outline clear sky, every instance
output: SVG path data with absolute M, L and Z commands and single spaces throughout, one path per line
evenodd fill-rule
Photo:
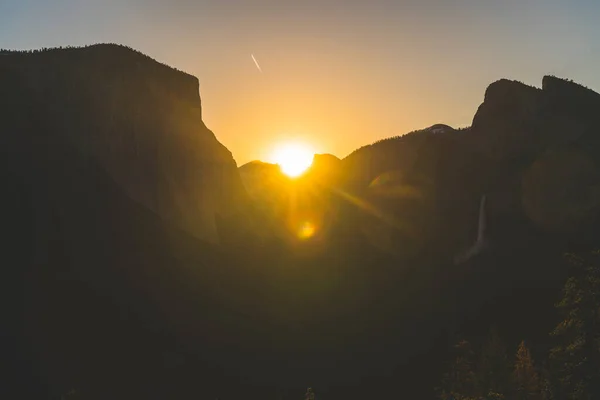
M 459 126 L 469 125 L 489 83 L 504 76 L 540 87 L 543 74 L 554 74 L 572 79 L 598 91 L 600 84 L 600 0 L 590 0 L 178 0 L 0 0 L 0 48 L 23 49 L 108 42 L 121 43 L 135 48 L 160 61 L 199 77 L 205 122 L 233 153 L 239 165 L 254 159 L 268 159 L 274 145 L 293 139 L 308 143 L 315 151 L 343 157 L 356 148 L 382 138 L 401 134 L 437 123 Z M 261 65 L 262 74 L 255 65 L 251 53 Z

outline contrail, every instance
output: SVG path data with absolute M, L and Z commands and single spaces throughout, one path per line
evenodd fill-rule
M 251 56 L 258 70 L 262 73 L 262 70 L 254 55 L 252 53 Z

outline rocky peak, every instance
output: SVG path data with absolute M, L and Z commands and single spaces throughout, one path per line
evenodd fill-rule
M 588 96 L 594 98 L 600 97 L 600 95 L 592 90 L 569 79 L 560 78 L 552 75 L 548 75 L 543 77 L 542 82 L 542 90 L 548 95 L 557 93 L 568 94 L 569 92 L 573 93 L 577 93 L 582 96 Z
M 21 136 L 26 140 L 40 134 L 73 144 L 84 155 L 100 165 L 131 198 L 198 237 L 213 242 L 218 241 L 215 219 L 216 215 L 226 215 L 236 208 L 244 192 L 233 157 L 202 121 L 201 105 L 197 78 L 162 64 L 130 48 L 109 44 L 103 44 L 80 48 L 66 48 L 27 52 L 9 52 L 0 57 L 0 84 L 6 90 L 10 90 L 12 98 L 21 102 L 24 115 L 12 118 L 12 125 L 8 131 Z M 25 110 L 35 110 L 35 115 L 28 115 Z M 30 121 L 36 121 L 33 129 Z
M 434 134 L 438 134 L 449 133 L 455 131 L 454 128 L 444 124 L 436 124 L 424 129 Z
M 600 95 L 592 90 L 567 79 L 564 79 L 553 76 L 544 76 L 542 83 L 542 88 L 549 105 L 555 113 L 557 111 L 562 111 L 586 117 L 596 117 L 598 110 L 600 110 Z
M 334 155 L 330 154 L 314 154 L 313 159 L 312 166 L 317 168 L 324 167 L 326 168 L 331 167 L 335 167 L 342 161 Z
M 529 149 L 535 146 L 535 138 L 528 134 L 533 129 L 532 125 L 535 124 L 535 117 L 544 106 L 543 91 L 537 88 L 526 85 L 520 82 L 503 79 L 491 84 L 486 91 L 484 101 L 479 107 L 473 119 L 471 143 L 476 149 L 495 159 L 503 158 L 508 154 L 515 154 L 525 149 Z
M 551 76 L 543 77 L 542 89 L 535 88 L 516 81 L 500 80 L 491 84 L 486 91 L 484 102 L 480 106 L 473 120 L 471 140 L 474 146 L 493 158 L 517 157 L 524 154 L 540 151 L 547 147 L 571 142 L 597 125 L 600 106 L 600 95 L 593 91 L 571 81 Z
M 541 103 L 542 91 L 534 87 L 529 86 L 519 82 L 505 79 L 501 79 L 489 85 L 485 93 L 484 101 L 473 118 L 473 129 L 483 128 L 490 122 L 500 119 L 510 118 L 516 120 L 522 120 L 534 113 Z

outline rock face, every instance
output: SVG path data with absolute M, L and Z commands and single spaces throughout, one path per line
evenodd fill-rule
M 4 53 L 0 58 L 0 177 L 4 195 L 0 197 L 0 216 L 6 236 L 1 259 L 6 267 L 0 280 L 0 292 L 6 297 L 0 308 L 3 317 L 1 351 L 12 370 L 0 386 L 0 398 L 60 398 L 73 389 L 89 398 L 187 398 L 199 385 L 174 384 L 180 374 L 169 374 L 178 357 L 164 355 L 185 353 L 187 365 L 216 386 L 228 387 L 230 382 L 218 381 L 224 375 L 209 372 L 214 360 L 231 359 L 221 342 L 234 333 L 256 330 L 236 324 L 230 329 L 220 321 L 231 310 L 242 310 L 252 296 L 244 293 L 249 285 L 236 258 L 201 239 L 216 240 L 215 220 L 234 212 L 244 193 L 231 155 L 202 123 L 197 79 L 159 64 L 127 48 L 103 45 L 80 49 L 53 50 L 31 53 Z M 223 396 L 215 390 L 207 397 Z M 239 319 L 226 317 L 229 324 Z
M 552 76 L 544 76 L 542 83 L 542 89 L 545 95 L 548 99 L 549 104 L 555 109 L 563 109 L 569 112 L 589 117 L 593 117 L 594 112 L 600 108 L 600 95 L 597 93 L 574 82 Z
M 500 80 L 493 83 L 487 88 L 484 101 L 480 106 L 473 120 L 472 130 L 479 133 L 474 135 L 474 145 L 487 155 L 495 159 L 500 159 L 511 153 L 515 153 L 517 149 L 532 148 L 535 144 L 535 136 L 527 133 L 532 130 L 533 119 L 531 117 L 538 114 L 543 104 L 541 90 L 518 82 L 506 80 Z
M 495 194 L 490 195 L 491 202 L 507 210 L 521 208 L 527 218 L 543 229 L 564 232 L 573 232 L 594 220 L 600 209 L 598 163 L 600 159 L 599 123 L 600 95 L 574 82 L 546 75 L 543 79 L 541 89 L 530 87 L 518 82 L 503 80 L 494 83 L 487 89 L 484 102 L 479 108 L 466 137 L 465 146 L 469 146 L 489 159 L 489 168 L 496 170 L 486 178 Z
M 500 80 L 491 84 L 486 91 L 484 100 L 474 117 L 469 140 L 470 144 L 497 161 L 507 157 L 517 157 L 529 153 L 537 153 L 549 147 L 573 143 L 596 127 L 597 112 L 600 108 L 600 95 L 582 86 L 570 81 L 551 76 L 544 76 L 541 90 L 516 81 Z
M 24 110 L 21 118 L 12 118 L 12 124 L 4 135 L 47 135 L 74 145 L 82 154 L 100 164 L 128 196 L 199 238 L 212 242 L 218 242 L 215 215 L 226 216 L 234 212 L 244 191 L 232 155 L 203 123 L 198 80 L 194 77 L 170 68 L 126 47 L 114 45 L 96 45 L 85 48 L 61 49 L 31 53 L 5 52 L 0 60 L 0 78 L 4 90 L 9 90 L 11 97 L 20 99 L 21 110 L 36 109 L 37 125 L 44 127 L 42 131 L 30 132 Z

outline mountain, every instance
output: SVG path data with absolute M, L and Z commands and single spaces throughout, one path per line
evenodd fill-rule
M 558 234 L 571 235 L 584 232 L 597 215 L 599 202 L 596 194 L 598 179 L 596 174 L 600 153 L 597 144 L 599 135 L 597 112 L 600 95 L 571 82 L 553 77 L 544 77 L 541 89 L 503 79 L 490 85 L 470 127 L 456 131 L 446 126 L 438 130 L 439 125 L 399 137 L 384 140 L 356 151 L 343 160 L 343 171 L 353 179 L 347 187 L 362 193 L 384 180 L 408 185 L 422 193 L 430 193 L 428 198 L 435 202 L 436 224 L 433 230 L 446 229 L 453 226 L 454 232 L 447 232 L 446 237 L 473 237 L 475 222 L 469 215 L 476 216 L 480 197 L 488 192 L 490 219 L 490 235 L 512 230 L 509 225 L 517 219 L 526 220 L 533 227 Z M 470 231 L 460 231 L 460 221 L 469 221 Z M 454 221 L 442 219 L 453 215 L 457 217 Z M 391 205 L 399 209 L 404 205 Z
M 291 183 L 288 189 L 308 193 L 303 209 L 324 210 L 316 221 L 329 221 L 322 227 L 327 233 L 328 250 L 353 263 L 363 263 L 366 270 L 360 279 L 381 297 L 374 301 L 382 318 L 380 328 L 390 333 L 380 340 L 395 354 L 416 354 L 431 365 L 438 365 L 442 353 L 430 354 L 433 345 L 454 332 L 484 332 L 492 325 L 520 327 L 504 333 L 515 341 L 518 334 L 534 338 L 545 337 L 552 324 L 554 300 L 558 297 L 566 272 L 561 255 L 565 252 L 598 247 L 600 199 L 600 159 L 598 114 L 600 95 L 573 82 L 553 77 L 544 77 L 541 89 L 503 79 L 490 85 L 470 127 L 457 129 L 441 124 L 362 147 L 330 168 L 340 174 L 327 182 L 310 178 L 311 172 Z M 419 325 L 419 338 L 411 338 L 412 349 L 391 340 L 391 336 L 404 337 L 406 328 L 396 326 L 399 319 L 407 326 Z M 414 385 L 424 387 L 423 376 L 416 374 Z M 408 380 L 403 380 L 404 388 L 411 394 L 419 392 L 409 388 Z M 413 304 L 413 310 L 401 309 L 404 301 Z M 348 281 L 355 279 L 348 266 Z M 384 275 L 389 287 L 378 281 Z M 485 229 L 481 230 L 482 215 L 485 220 Z M 368 331 L 377 329 L 374 321 Z M 388 298 L 397 305 L 386 304 Z
M 278 165 L 274 164 L 257 161 L 252 161 L 238 168 L 241 179 L 246 190 L 250 195 L 252 197 L 260 196 L 263 191 L 270 185 L 275 184 L 285 178 Z
M 490 84 L 469 128 L 457 129 L 441 124 L 364 146 L 330 167 L 319 167 L 320 175 L 327 171 L 335 172 L 337 177 L 326 181 L 310 178 L 310 170 L 295 186 L 313 185 L 309 193 L 328 194 L 328 214 L 334 218 L 335 237 L 354 235 L 356 240 L 405 260 L 430 258 L 432 248 L 441 263 L 458 258 L 473 244 L 476 237 L 481 199 L 486 197 L 487 241 L 496 245 L 487 248 L 508 252 L 512 249 L 534 244 L 561 242 L 556 249 L 564 250 L 566 246 L 588 246 L 594 242 L 600 208 L 598 164 L 600 160 L 598 112 L 600 95 L 571 81 L 545 76 L 540 89 L 505 79 Z M 305 208 L 323 207 L 320 199 L 310 202 Z M 276 198 L 277 192 L 266 197 Z
M 229 216 L 239 209 L 243 191 L 233 156 L 203 123 L 198 79 L 159 63 L 140 53 L 121 46 L 107 44 L 37 52 L 4 52 L 0 60 L 0 77 L 2 81 L 4 104 L 3 130 L 23 140 L 38 140 L 39 136 L 50 136 L 56 140 L 64 140 L 76 148 L 82 155 L 96 161 L 126 193 L 130 198 L 152 210 L 165 219 L 173 222 L 199 238 L 216 243 L 218 239 L 215 215 Z M 7 106 L 12 106 L 16 111 L 8 115 Z
M 279 237 L 291 242 L 292 247 L 297 241 L 297 234 L 307 224 L 319 224 L 318 236 L 322 238 L 323 228 L 331 222 L 329 212 L 333 208 L 335 199 L 331 197 L 329 186 L 341 176 L 341 159 L 329 154 L 316 154 L 310 167 L 304 174 L 296 178 L 290 178 L 283 173 L 278 165 L 256 161 L 249 162 L 238 169 L 243 183 L 250 197 L 261 212 L 261 219 L 268 222 L 269 229 Z
M 458 333 L 476 336 L 498 323 L 509 341 L 545 337 L 554 322 L 553 305 L 565 277 L 562 252 L 597 247 L 599 192 L 598 94 L 569 81 L 546 76 L 540 89 L 503 79 L 490 85 L 470 127 L 457 129 L 441 124 L 362 147 L 341 160 L 331 155 L 315 155 L 312 168 L 297 180 L 285 177 L 276 165 L 254 162 L 237 168 L 232 156 L 203 124 L 197 79 L 119 45 L 0 53 L 0 124 L 2 151 L 0 174 L 6 192 L 0 199 L 5 239 L 1 284 L 3 325 L 0 349 L 9 368 L 0 387 L 2 398 L 60 398 L 73 390 L 82 398 L 299 398 L 309 385 L 327 399 L 394 398 L 431 399 L 448 355 L 447 345 Z
M 522 204 L 522 211 L 538 226 L 554 232 L 571 233 L 584 228 L 587 222 L 595 221 L 598 209 L 596 166 L 600 158 L 598 117 L 596 111 L 600 105 L 600 95 L 572 82 L 549 76 L 543 79 L 542 89 L 531 88 L 515 82 L 500 81 L 491 85 L 486 92 L 486 98 L 474 118 L 472 130 L 466 139 L 494 159 L 497 166 L 496 178 L 508 182 L 508 170 L 513 170 L 513 185 L 521 185 L 520 190 L 513 191 L 513 197 L 509 201 Z
M 341 160 L 337 157 L 331 154 L 315 154 L 310 168 L 308 172 L 327 174 L 326 173 L 336 172 L 336 170 L 340 168 L 341 164 Z
M 402 225 L 422 228 L 413 238 L 424 250 L 419 260 L 434 249 L 441 262 L 432 275 L 448 277 L 452 283 L 446 298 L 456 298 L 461 322 L 475 317 L 499 320 L 503 314 L 521 322 L 524 331 L 535 332 L 535 326 L 527 322 L 526 312 L 520 309 L 534 290 L 538 301 L 543 298 L 551 305 L 564 276 L 560 253 L 597 247 L 600 176 L 600 159 L 598 114 L 600 95 L 572 82 L 553 77 L 544 77 L 541 90 L 517 82 L 501 80 L 490 85 L 470 127 L 459 131 L 448 131 L 435 135 L 426 130 L 376 144 L 359 150 L 344 160 L 365 174 L 362 185 L 355 192 L 371 198 L 371 203 L 390 214 Z M 407 205 L 406 194 L 389 204 L 365 185 L 390 174 L 396 174 L 396 185 L 409 184 L 423 196 L 413 206 Z M 463 265 L 450 266 L 450 259 L 461 254 L 476 242 L 481 200 L 485 198 L 486 230 L 486 250 Z M 392 250 L 410 243 L 402 236 L 388 246 Z M 505 299 L 509 292 L 512 297 L 510 303 Z
M 203 376 L 215 383 L 205 394 L 223 395 L 218 386 L 246 392 L 219 372 L 219 365 L 234 356 L 229 340 L 236 331 L 258 329 L 246 316 L 255 305 L 243 269 L 237 269 L 234 258 L 212 243 L 218 240 L 215 217 L 234 215 L 246 197 L 232 156 L 202 123 L 197 79 L 156 62 L 132 50 L 120 46 L 100 45 L 86 48 L 49 50 L 31 53 L 4 53 L 0 58 L 0 136 L 2 152 L 0 172 L 6 193 L 0 198 L 4 232 L 2 293 L 3 337 L 1 347 L 7 369 L 0 389 L 1 397 L 26 398 L 59 398 L 74 389 L 85 398 L 183 398 L 201 389 L 185 377 L 188 372 Z

